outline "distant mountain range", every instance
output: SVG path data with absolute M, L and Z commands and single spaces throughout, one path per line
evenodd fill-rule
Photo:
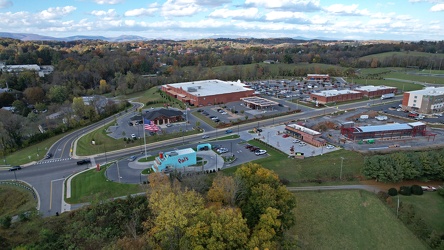
M 16 33 L 0 32 L 0 37 L 16 39 L 24 41 L 64 41 L 87 40 L 100 40 L 112 42 L 136 41 L 147 40 L 149 39 L 140 36 L 128 35 L 123 35 L 116 37 L 93 36 L 74 36 L 59 38 L 48 36 L 44 36 L 36 34 L 26 33 Z
M 24 41 L 65 41 L 88 40 L 101 40 L 111 42 L 139 41 L 154 40 L 139 36 L 131 35 L 123 35 L 116 37 L 92 36 L 82 36 L 82 35 L 59 38 L 29 33 L 18 33 L 0 32 L 0 37 L 16 39 Z M 251 37 L 245 37 L 229 35 L 230 36 L 218 35 L 214 35 L 207 38 L 212 39 L 224 38 L 231 39 L 256 39 Z M 307 41 L 312 40 L 317 40 L 332 41 L 338 39 L 320 38 L 307 38 L 298 36 L 293 38 L 287 38 L 285 39 L 303 40 Z M 258 40 L 267 40 L 266 38 Z M 188 39 L 179 39 L 182 40 L 190 40 Z M 158 39 L 163 40 L 162 37 Z

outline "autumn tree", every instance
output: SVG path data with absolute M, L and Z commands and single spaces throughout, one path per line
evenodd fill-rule
M 29 104 L 35 104 L 41 102 L 43 102 L 45 97 L 45 94 L 42 88 L 40 87 L 29 87 L 28 89 L 27 87 L 23 93 L 25 98 Z
M 272 171 L 264 168 L 257 164 L 253 163 L 249 163 L 239 168 L 235 173 L 235 177 L 239 183 L 240 187 L 237 193 L 237 203 L 241 209 L 245 217 L 250 228 L 254 228 L 258 224 L 262 214 L 266 213 L 268 208 L 273 208 L 279 210 L 279 215 L 277 218 L 281 221 L 282 225 L 276 233 L 278 235 L 282 235 L 283 229 L 287 229 L 294 225 L 294 218 L 293 209 L 296 204 L 295 197 L 280 183 L 278 175 Z
M 86 115 L 86 105 L 85 105 L 82 97 L 75 97 L 74 96 L 72 105 L 72 109 L 74 113 L 74 114 L 81 118 L 82 117 Z

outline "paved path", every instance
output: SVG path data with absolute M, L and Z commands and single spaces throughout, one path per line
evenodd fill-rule
M 340 185 L 336 186 L 316 186 L 296 187 L 288 187 L 287 189 L 290 191 L 307 191 L 326 190 L 352 190 L 357 189 L 364 190 L 375 193 L 381 191 L 378 187 L 374 186 L 364 185 Z

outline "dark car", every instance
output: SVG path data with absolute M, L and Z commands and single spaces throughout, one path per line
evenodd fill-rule
M 47 153 L 44 158 L 45 159 L 49 159 L 54 155 L 51 153 Z
M 84 160 L 77 161 L 77 165 L 80 165 L 89 164 L 92 162 L 88 159 L 82 159 Z
M 234 131 L 230 130 L 226 130 L 225 133 L 228 134 L 232 133 Z
M 10 168 L 9 171 L 14 171 L 22 169 L 21 168 L 21 166 L 14 166 Z

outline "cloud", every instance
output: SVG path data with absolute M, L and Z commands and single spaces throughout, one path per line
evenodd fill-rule
M 60 18 L 67 15 L 72 12 L 76 10 L 76 7 L 72 6 L 64 6 L 66 7 L 61 7 L 49 8 L 45 10 L 42 11 L 38 14 L 40 18 L 45 19 L 55 19 Z
M 444 1 L 442 0 L 409 0 L 409 2 L 414 3 L 425 2 L 434 4 L 437 3 L 441 3 Z
M 265 15 L 265 20 L 269 21 L 280 22 L 293 23 L 306 24 L 311 23 L 307 16 L 303 13 L 301 12 L 281 11 L 271 11 Z
M 369 15 L 369 11 L 367 9 L 359 10 L 357 4 L 348 5 L 338 4 L 334 4 L 330 6 L 323 9 L 326 11 L 333 14 L 346 15 L 353 15 L 358 16 L 365 15 Z
M 115 10 L 116 9 L 110 9 L 107 11 L 99 10 L 95 10 L 90 13 L 90 14 L 101 18 L 106 20 L 110 20 L 114 19 L 119 16 Z
M 238 9 L 234 10 L 226 9 L 218 9 L 209 14 L 209 17 L 218 18 L 223 18 L 244 19 L 256 19 L 260 16 L 258 16 L 258 12 L 259 12 L 257 8 L 250 8 L 246 9 Z
M 167 0 L 162 6 L 162 15 L 166 17 L 173 16 L 190 16 L 203 11 L 206 9 L 195 2 L 197 1 L 191 0 Z
M 148 8 L 142 8 L 126 11 L 124 15 L 128 17 L 137 16 L 149 16 L 153 14 L 158 11 L 159 8 L 157 3 L 150 4 Z
M 443 4 L 439 4 L 435 5 L 430 8 L 430 11 L 435 12 L 444 11 L 444 2 Z
M 275 9 L 279 10 L 292 11 L 302 12 L 303 11 L 308 12 L 312 12 L 321 10 L 320 4 L 320 0 L 246 0 L 245 3 L 246 6 L 259 7 L 270 9 Z
M 13 5 L 12 1 L 8 0 L 0 0 L 0 9 L 2 8 L 6 8 L 14 6 Z
M 118 4 L 124 2 L 124 0 L 94 0 L 96 3 L 101 5 L 106 4 L 113 5 Z
M 232 2 L 231 0 L 195 0 L 196 4 L 203 6 L 213 6 L 211 7 L 221 6 L 225 4 L 228 4 Z

